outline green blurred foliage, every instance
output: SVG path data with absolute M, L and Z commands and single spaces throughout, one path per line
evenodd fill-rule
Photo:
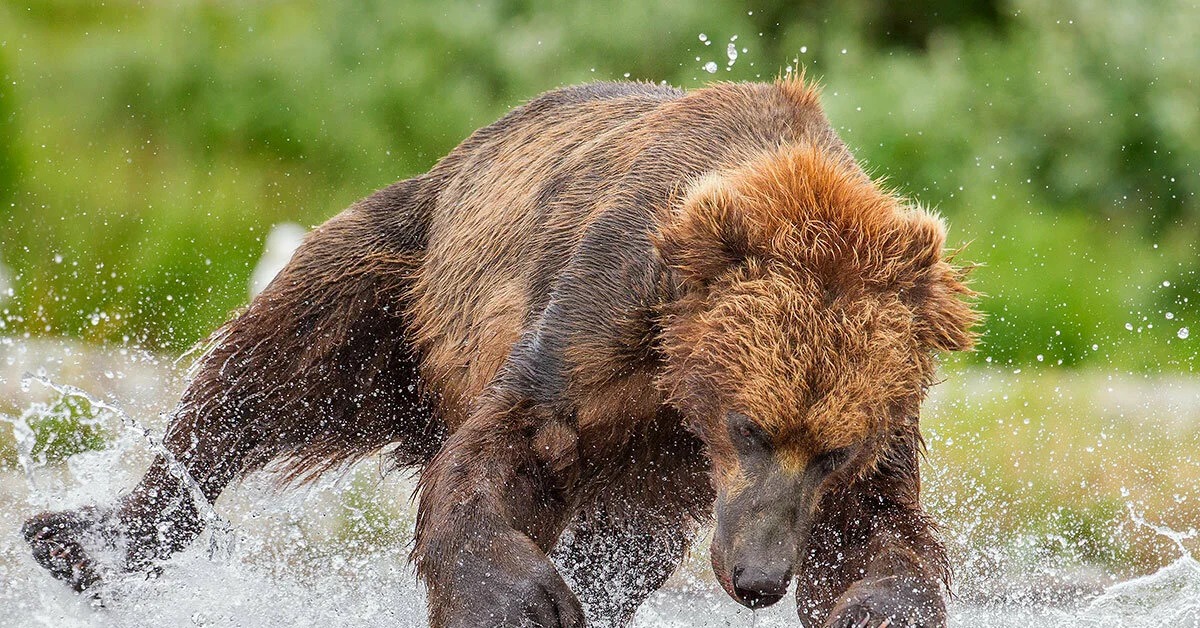
M 36 438 L 31 454 L 40 461 L 62 460 L 77 453 L 102 449 L 106 444 L 106 433 L 100 422 L 98 413 L 87 399 L 76 396 L 64 396 L 47 408 L 35 410 L 28 423 Z
M 372 555 L 389 547 L 397 547 L 410 540 L 416 522 L 411 512 L 412 500 L 397 500 L 395 495 L 380 495 L 381 475 L 375 470 L 359 471 L 339 492 L 339 501 L 333 534 L 338 548 L 351 554 Z
M 85 397 L 63 395 L 49 403 L 36 403 L 28 407 L 18 416 L 0 415 L 0 419 L 12 425 L 11 440 L 7 429 L 0 439 L 0 470 L 22 463 L 41 465 L 54 461 L 61 461 L 80 452 L 102 450 L 107 444 L 112 435 L 104 428 L 102 410 L 95 408 Z
M 982 263 L 975 280 L 988 316 L 983 347 L 972 359 L 1015 365 L 1105 365 L 1132 370 L 1190 371 L 1195 367 L 1197 334 L 1183 341 L 1176 332 L 1200 317 L 1198 267 L 1200 132 L 1194 68 L 1200 67 L 1200 9 L 1182 0 L 1147 3 L 929 0 L 921 3 L 844 2 L 558 3 L 541 0 L 436 3 L 182 0 L 168 3 L 0 0 L 0 157 L 0 257 L 17 277 L 0 333 L 56 334 L 182 351 L 246 301 L 246 282 L 269 226 L 287 219 L 315 225 L 371 190 L 426 169 L 470 132 L 545 89 L 590 80 L 632 78 L 696 87 L 713 80 L 766 80 L 799 65 L 823 83 L 829 117 L 873 173 L 948 216 L 953 244 L 972 242 L 961 258 Z M 726 50 L 732 42 L 739 55 L 731 65 Z
M 14 100 L 13 79 L 9 70 L 9 65 L 5 49 L 0 47 L 0 207 L 7 213 L 11 212 L 18 179 L 17 166 L 18 136 L 15 104 Z

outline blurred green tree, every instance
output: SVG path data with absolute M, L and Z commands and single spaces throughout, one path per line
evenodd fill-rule
M 17 113 L 13 93 L 13 77 L 10 73 L 6 47 L 0 45 L 0 207 L 6 214 L 10 211 L 18 181 L 18 137 L 16 117 Z M 0 256 L 4 251 L 0 250 Z
M 246 279 L 270 226 L 286 219 L 315 225 L 370 190 L 423 170 L 473 130 L 548 88 L 590 80 L 639 79 L 696 87 L 712 80 L 765 80 L 801 66 L 825 84 L 825 105 L 833 122 L 874 174 L 945 213 L 953 226 L 951 242 L 975 241 L 964 256 L 985 263 L 976 276 L 989 315 L 983 347 L 974 359 L 1017 364 L 1116 364 L 1126 368 L 1192 370 L 1197 352 L 1175 332 L 1200 315 L 1198 271 L 1200 118 L 1196 113 L 1194 71 L 1200 61 L 1200 8 L 1181 0 L 1144 5 L 1113 2 L 1008 0 L 929 0 L 919 3 L 846 2 L 560 3 L 541 0 L 423 3 L 298 1 L 256 3 L 11 0 L 0 2 L 0 64 L 8 63 L 0 106 L 0 182 L 8 191 L 0 249 L 20 278 L 5 324 L 10 333 L 59 334 L 181 351 L 246 301 Z

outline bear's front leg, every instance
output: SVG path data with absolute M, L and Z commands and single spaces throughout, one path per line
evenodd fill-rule
M 894 626 L 942 627 L 946 625 L 946 613 L 942 582 L 921 570 L 917 558 L 901 544 L 884 550 L 872 560 L 866 571 L 866 577 L 856 581 L 838 599 L 825 624 L 827 628 L 856 628 Z
M 824 521 L 815 527 L 797 587 L 798 611 L 804 625 L 830 628 L 874 628 L 911 626 L 941 628 L 946 625 L 945 595 L 948 570 L 944 551 L 935 534 L 931 520 L 918 506 L 892 506 L 879 510 L 867 509 L 858 513 L 855 521 Z
M 491 394 L 464 425 L 456 431 L 422 474 L 414 560 L 428 590 L 429 617 L 432 628 L 475 628 L 514 627 L 573 628 L 584 626 L 584 616 L 579 603 L 546 555 L 569 520 L 568 483 L 577 458 L 576 431 L 550 413 L 529 407 L 524 401 L 504 402 L 503 395 Z

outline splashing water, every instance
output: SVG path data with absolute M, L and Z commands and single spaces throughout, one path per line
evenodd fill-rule
M 36 490 L 35 477 L 35 467 L 36 461 L 33 453 L 36 446 L 36 436 L 29 423 L 31 416 L 42 409 L 32 405 L 17 418 L 3 417 L 12 427 L 18 464 L 23 472 L 31 490 Z
M 230 524 L 221 517 L 204 495 L 201 487 L 188 471 L 149 429 L 141 425 L 119 406 L 101 400 L 74 386 L 56 383 L 45 377 L 27 372 L 22 379 L 23 386 L 27 387 L 27 382 L 37 382 L 59 393 L 62 398 L 78 397 L 87 400 L 93 408 L 118 418 L 123 428 L 131 431 L 140 436 L 152 452 L 166 460 L 168 471 L 185 486 L 206 527 L 206 531 L 209 536 L 209 550 L 211 559 L 221 555 L 226 555 L 233 549 L 228 546 L 231 529 Z
M 269 471 L 252 476 L 226 493 L 214 507 L 193 491 L 217 541 L 197 544 L 169 560 L 155 578 L 137 572 L 103 585 L 97 599 L 74 594 L 35 565 L 18 531 L 23 520 L 35 512 L 109 501 L 134 484 L 150 456 L 165 453 L 158 437 L 168 416 L 151 411 L 136 413 L 125 408 L 155 404 L 119 403 L 62 382 L 61 376 L 37 374 L 25 379 L 26 410 L 15 417 L 0 415 L 11 428 L 16 462 L 0 472 L 0 627 L 263 626 L 286 625 L 333 627 L 388 625 L 425 627 L 424 595 L 406 559 L 412 536 L 411 477 L 383 472 L 378 461 L 366 461 L 345 474 L 281 492 L 274 488 Z M 997 575 L 1020 594 L 986 595 L 969 583 L 950 606 L 950 626 L 969 627 L 1200 626 L 1200 565 L 1187 548 L 1200 534 L 1194 529 L 1179 531 L 1154 522 L 1131 504 L 1126 506 L 1125 522 L 1165 540 L 1175 558 L 1153 573 L 1107 586 L 1099 594 L 1038 598 L 1027 594 L 1043 586 L 1027 572 Z M 751 613 L 725 596 L 703 564 L 707 548 L 701 542 L 684 568 L 640 610 L 634 624 L 644 628 L 711 626 L 769 628 L 798 626 L 794 605 L 787 601 Z M 88 420 L 106 426 L 113 436 L 103 447 L 56 462 L 38 454 L 36 423 L 54 404 L 29 402 L 29 396 L 45 393 L 53 397 L 86 399 L 95 412 Z M 968 551 L 985 558 L 1002 547 L 971 547 Z M 158 408 L 172 404 L 170 391 L 162 393 Z M 101 371 L 123 372 L 122 365 L 108 363 Z M 185 470 L 178 467 L 181 479 L 195 487 Z M 986 522 L 989 511 L 976 513 Z M 5 375 L 0 369 L 0 394 Z

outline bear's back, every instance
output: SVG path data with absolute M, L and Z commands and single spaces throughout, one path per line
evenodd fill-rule
M 473 134 L 429 172 L 440 181 L 422 268 L 415 287 L 412 312 L 414 341 L 421 354 L 425 384 L 442 396 L 447 422 L 454 428 L 458 417 L 501 367 L 516 340 L 548 304 L 555 280 L 570 261 L 590 227 L 599 217 L 616 224 L 617 235 L 644 240 L 671 196 L 696 176 L 743 161 L 763 150 L 828 128 L 818 109 L 806 110 L 777 84 L 724 84 L 689 92 L 653 83 L 593 83 L 552 91 L 533 100 Z

